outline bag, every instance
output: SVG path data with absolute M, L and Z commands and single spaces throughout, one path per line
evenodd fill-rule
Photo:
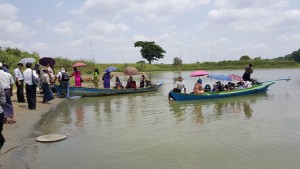
M 62 76 L 61 80 L 64 81 L 69 81 L 69 77 L 68 73 L 64 72 L 62 72 Z
M 83 82 L 85 81 L 81 78 L 83 77 L 80 77 L 80 81 Z
M 37 87 L 39 83 L 38 77 L 37 79 L 33 74 L 33 69 L 32 71 L 32 82 L 35 87 Z

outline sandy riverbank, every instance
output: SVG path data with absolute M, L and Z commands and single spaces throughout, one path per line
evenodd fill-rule
M 21 154 L 17 154 L 20 149 L 30 142 L 33 143 L 35 142 L 35 139 L 30 136 L 35 129 L 35 125 L 42 117 L 46 113 L 57 107 L 57 105 L 66 100 L 64 99 L 56 98 L 50 102 L 52 104 L 43 104 L 42 99 L 43 95 L 37 93 L 37 106 L 38 110 L 33 110 L 27 109 L 27 103 L 18 103 L 17 100 L 15 92 L 12 98 L 15 115 L 15 119 L 17 122 L 13 124 L 4 124 L 3 134 L 6 139 L 5 145 L 2 147 L 0 159 L 0 168 L 7 169 L 12 169 L 16 168 L 20 169 L 25 168 L 32 168 L 29 166 L 23 166 L 31 163 L 22 159 L 22 157 L 26 158 Z

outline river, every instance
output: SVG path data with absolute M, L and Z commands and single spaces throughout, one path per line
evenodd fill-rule
M 252 78 L 256 78 L 260 81 L 273 80 L 290 77 L 291 81 L 279 81 L 272 85 L 267 92 L 246 96 L 200 101 L 169 102 L 167 98 L 168 92 L 172 89 L 174 80 L 180 74 L 176 72 L 159 72 L 150 74 L 152 81 L 164 81 L 163 87 L 157 91 L 147 93 L 68 100 L 46 115 L 39 123 L 33 135 L 38 136 L 43 134 L 66 133 L 70 135 L 67 139 L 59 142 L 45 144 L 36 142 L 34 146 L 36 147 L 34 168 L 47 169 L 93 169 L 97 168 L 112 169 L 152 169 L 156 168 L 167 169 L 179 168 L 184 169 L 210 168 L 217 169 L 280 169 L 284 168 L 295 169 L 300 167 L 300 113 L 299 109 L 300 89 L 300 69 L 255 69 Z M 189 93 L 193 86 L 197 79 L 189 77 L 190 71 L 180 73 L 183 77 Z M 232 73 L 242 75 L 243 70 L 222 70 L 218 71 L 210 71 L 211 74 L 223 74 L 227 75 Z M 203 77 L 202 79 L 204 84 L 208 83 L 212 84 L 216 81 Z

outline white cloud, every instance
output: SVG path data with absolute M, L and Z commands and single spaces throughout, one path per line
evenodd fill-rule
M 269 8 L 278 8 L 285 7 L 289 5 L 289 1 L 287 0 L 216 0 L 214 3 L 215 7 L 218 8 L 234 8 L 238 9 L 245 8 L 262 8 L 260 7 Z
M 64 35 L 73 35 L 73 30 L 74 24 L 72 22 L 68 21 L 61 23 L 56 26 L 54 27 L 56 27 L 55 30 L 57 33 Z
M 101 20 L 94 22 L 87 26 L 87 31 L 90 33 L 95 34 L 100 33 L 107 34 L 119 32 L 125 32 L 129 30 L 129 27 L 126 25 L 122 23 L 115 24 L 107 22 L 108 21 L 99 21 Z
M 15 20 L 16 18 L 16 14 L 18 10 L 16 7 L 10 4 L 4 3 L 6 4 L 0 4 L 0 21 L 8 21 Z
M 64 2 L 59 2 L 54 6 L 57 8 L 62 7 L 64 4 Z

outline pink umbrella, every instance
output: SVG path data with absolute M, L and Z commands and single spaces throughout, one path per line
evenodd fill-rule
M 242 77 L 234 74 L 231 74 L 227 76 L 230 77 L 232 79 L 239 81 L 244 81 Z
M 190 76 L 191 77 L 195 77 L 209 75 L 209 73 L 203 70 L 199 70 L 192 72 Z
M 76 67 L 81 67 L 86 66 L 86 64 L 81 62 L 80 62 L 73 64 L 72 68 L 73 66 L 73 68 Z

